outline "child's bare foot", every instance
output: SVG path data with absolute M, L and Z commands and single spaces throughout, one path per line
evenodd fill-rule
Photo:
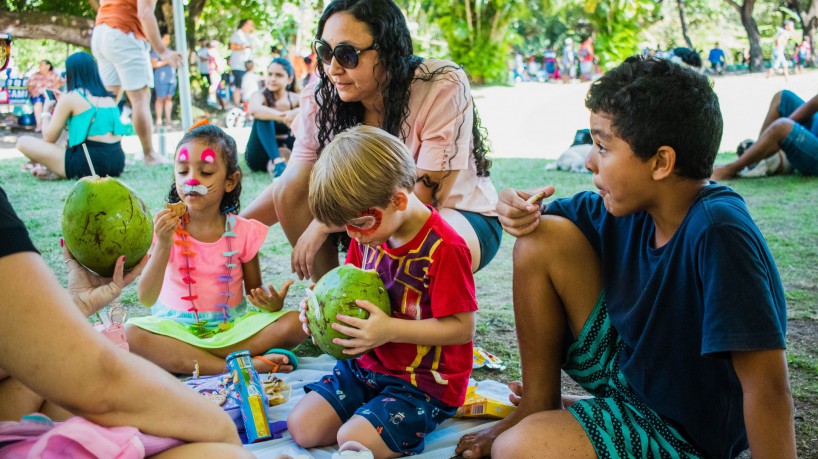
M 294 367 L 291 365 L 287 356 L 280 354 L 271 353 L 263 356 L 256 356 L 252 358 L 253 366 L 259 374 L 271 373 L 288 373 L 293 371 Z
M 168 158 L 159 155 L 155 153 L 151 153 L 150 155 L 145 155 L 143 159 L 145 165 L 150 166 L 165 164 L 169 164 L 171 162 Z

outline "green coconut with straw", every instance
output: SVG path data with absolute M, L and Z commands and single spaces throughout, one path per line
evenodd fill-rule
M 113 275 L 117 257 L 126 256 L 125 269 L 130 269 L 137 264 L 149 249 L 152 241 L 153 228 L 152 217 L 144 203 L 130 188 L 120 181 L 111 177 L 99 177 L 96 173 L 85 144 L 82 144 L 92 175 L 78 180 L 66 197 L 62 218 L 62 231 L 66 246 L 77 261 L 85 267 L 102 276 L 109 277 Z

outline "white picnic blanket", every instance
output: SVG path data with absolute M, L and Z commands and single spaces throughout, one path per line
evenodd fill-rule
M 308 358 L 301 358 L 298 370 L 288 374 L 276 374 L 282 379 L 289 383 L 293 389 L 291 397 L 287 403 L 269 408 L 268 413 L 271 422 L 284 420 L 295 405 L 304 395 L 303 386 L 309 383 L 317 381 L 323 376 L 330 373 L 336 362 L 333 358 L 325 355 L 320 357 Z M 423 458 L 447 459 L 455 456 L 454 450 L 459 440 L 464 434 L 480 430 L 489 426 L 496 421 L 472 419 L 449 419 L 443 423 L 432 433 L 425 437 L 425 448 L 423 453 L 414 457 Z M 288 432 L 284 432 L 282 438 L 251 445 L 244 446 L 258 458 L 277 459 L 282 455 L 297 456 L 318 459 L 331 459 L 333 453 L 338 452 L 338 445 L 320 448 L 304 449 L 295 444 Z M 487 380 L 479 382 L 479 392 L 482 394 L 490 391 L 500 397 L 507 397 L 508 391 L 505 385 L 495 381 Z

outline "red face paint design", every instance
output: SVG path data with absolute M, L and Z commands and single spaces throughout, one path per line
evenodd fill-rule
M 364 211 L 357 217 L 352 220 L 349 224 L 345 225 L 347 231 L 360 234 L 363 236 L 368 236 L 374 233 L 379 227 L 382 221 L 382 212 L 375 208 L 371 208 Z
M 216 159 L 216 153 L 213 149 L 209 148 L 205 148 L 202 152 L 201 156 L 201 160 L 204 162 L 209 163 L 215 163 Z
M 189 153 L 187 148 L 182 146 L 179 150 L 178 156 L 177 157 L 177 161 L 189 161 Z

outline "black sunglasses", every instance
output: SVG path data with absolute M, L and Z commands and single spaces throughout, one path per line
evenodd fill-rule
M 346 69 L 353 69 L 357 67 L 358 63 L 358 55 L 363 52 L 371 50 L 377 49 L 376 45 L 374 44 L 367 48 L 359 50 L 352 46 L 347 44 L 339 44 L 334 49 L 328 44 L 322 40 L 318 39 L 313 42 L 313 48 L 320 61 L 325 65 L 330 65 L 333 57 L 335 58 L 339 65 Z

